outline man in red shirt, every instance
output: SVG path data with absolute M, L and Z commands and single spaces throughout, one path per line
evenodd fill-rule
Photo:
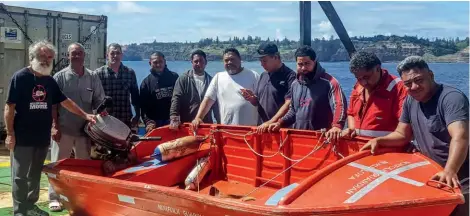
M 350 63 L 350 71 L 353 73 L 357 80 L 350 97 L 350 101 L 347 113 L 348 116 L 347 121 L 348 127 L 343 131 L 342 136 L 347 137 L 361 136 L 374 137 L 384 136 L 394 131 L 398 123 L 401 114 L 402 106 L 407 94 L 401 79 L 388 73 L 386 69 L 381 68 L 381 62 L 375 54 L 363 51 L 360 51 L 352 56 Z

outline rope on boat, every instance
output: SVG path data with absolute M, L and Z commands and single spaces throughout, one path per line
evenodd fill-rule
M 270 158 L 274 157 L 279 154 L 284 158 L 292 162 L 296 162 L 301 160 L 299 159 L 292 159 L 283 154 L 281 150 L 284 146 L 284 145 L 287 141 L 289 135 L 288 134 L 283 141 L 280 137 L 280 143 L 278 150 L 277 151 L 277 152 L 271 155 L 266 155 L 256 152 L 248 142 L 247 140 L 247 136 L 251 136 L 257 132 L 249 132 L 245 134 L 238 134 L 230 132 L 223 130 L 217 129 L 212 131 L 217 132 L 221 132 L 226 133 L 231 135 L 243 137 L 245 143 L 252 152 L 256 155 L 265 158 Z M 318 146 L 321 140 L 325 133 L 325 129 L 322 129 L 320 138 L 319 138 L 317 143 L 314 148 Z
M 254 154 L 261 157 L 268 158 L 273 157 L 280 153 L 284 158 L 294 163 L 290 166 L 279 173 L 267 181 L 242 197 L 245 198 L 252 194 L 284 173 L 289 170 L 293 167 L 325 146 L 325 145 L 330 143 L 330 139 L 324 140 L 320 146 L 320 141 L 323 137 L 325 135 L 326 129 L 321 129 L 321 134 L 317 142 L 312 151 L 303 157 L 297 160 L 289 158 L 282 153 L 281 150 L 284 146 L 287 140 L 288 136 L 280 143 L 279 147 L 277 152 L 271 155 L 266 155 L 260 154 L 253 149 L 247 140 L 247 136 L 255 134 L 255 132 L 249 132 L 245 134 L 238 134 L 219 129 L 211 130 L 211 136 L 215 132 L 220 132 L 229 134 L 234 136 L 238 136 L 242 137 L 249 148 Z M 338 152 L 335 145 L 333 145 L 333 151 L 344 159 L 344 157 L 342 154 Z M 198 193 L 199 191 L 199 184 L 198 186 Z
M 282 153 L 280 153 L 282 157 L 292 162 L 297 162 L 301 160 L 299 159 L 292 159 L 286 156 L 281 152 Z M 314 149 L 317 148 L 317 147 L 320 143 L 320 141 L 324 135 L 325 133 L 324 129 L 322 129 L 321 132 L 322 132 L 318 140 L 316 146 L 315 144 Z M 329 143 L 329 140 L 324 141 L 328 143 Z M 286 141 L 288 136 L 285 137 L 287 138 L 283 141 Z
M 257 190 L 261 188 L 275 179 L 284 173 L 289 170 L 296 165 L 319 150 L 326 144 L 330 143 L 329 140 L 325 140 L 322 144 L 316 148 L 315 148 L 309 153 L 294 163 L 290 166 L 273 177 L 267 181 L 250 192 L 247 194 L 243 196 L 246 197 L 257 191 Z M 318 142 L 320 141 L 319 139 Z
M 342 155 L 337 149 L 337 145 L 333 145 L 333 152 L 342 158 L 344 158 L 346 157 Z

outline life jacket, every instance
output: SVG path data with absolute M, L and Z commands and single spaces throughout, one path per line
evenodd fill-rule
M 347 112 L 348 116 L 353 116 L 357 136 L 377 137 L 384 136 L 392 132 L 396 129 L 401 114 L 403 103 L 407 95 L 407 92 L 400 78 L 390 74 L 386 69 L 382 69 L 382 75 L 377 87 L 370 94 L 369 99 L 365 105 L 364 102 L 364 92 L 365 90 L 357 81 L 351 94 L 349 106 Z

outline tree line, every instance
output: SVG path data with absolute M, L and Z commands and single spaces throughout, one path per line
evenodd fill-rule
M 231 37 L 227 40 L 220 40 L 218 36 L 214 38 L 205 38 L 201 39 L 197 42 L 161 42 L 153 41 L 152 43 L 130 44 L 124 46 L 125 51 L 123 60 L 132 61 L 139 61 L 147 58 L 155 51 L 160 51 L 164 53 L 168 60 L 188 60 L 190 53 L 195 49 L 202 49 L 208 54 L 208 60 L 221 60 L 223 48 L 234 47 L 238 49 L 244 61 L 253 61 L 258 59 L 253 57 L 259 44 L 263 42 L 273 42 L 278 45 L 282 57 L 287 61 L 293 61 L 295 49 L 299 47 L 299 41 L 291 40 L 285 37 L 283 40 L 266 38 L 264 41 L 261 37 L 249 35 L 245 37 Z M 350 37 L 357 50 L 364 49 L 377 53 L 385 61 L 391 61 L 400 60 L 409 55 L 423 55 L 426 53 L 436 56 L 441 56 L 449 54 L 453 54 L 469 46 L 469 37 L 462 39 L 458 38 L 418 38 L 417 36 L 377 35 L 370 37 Z M 340 40 L 332 36 L 329 38 L 316 38 L 312 40 L 312 47 L 316 50 L 319 61 L 346 61 L 349 59 L 348 54 L 345 49 Z

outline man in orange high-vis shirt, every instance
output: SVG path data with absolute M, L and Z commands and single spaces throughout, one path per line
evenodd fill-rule
M 374 137 L 384 136 L 394 131 L 398 123 L 401 114 L 402 106 L 407 94 L 401 79 L 393 75 L 389 74 L 387 70 L 381 68 L 381 62 L 375 54 L 363 51 L 360 51 L 353 55 L 350 62 L 350 69 L 357 80 L 350 97 L 350 101 L 347 113 L 348 117 L 347 119 L 348 127 L 343 131 L 342 136 L 347 137 L 361 136 Z

